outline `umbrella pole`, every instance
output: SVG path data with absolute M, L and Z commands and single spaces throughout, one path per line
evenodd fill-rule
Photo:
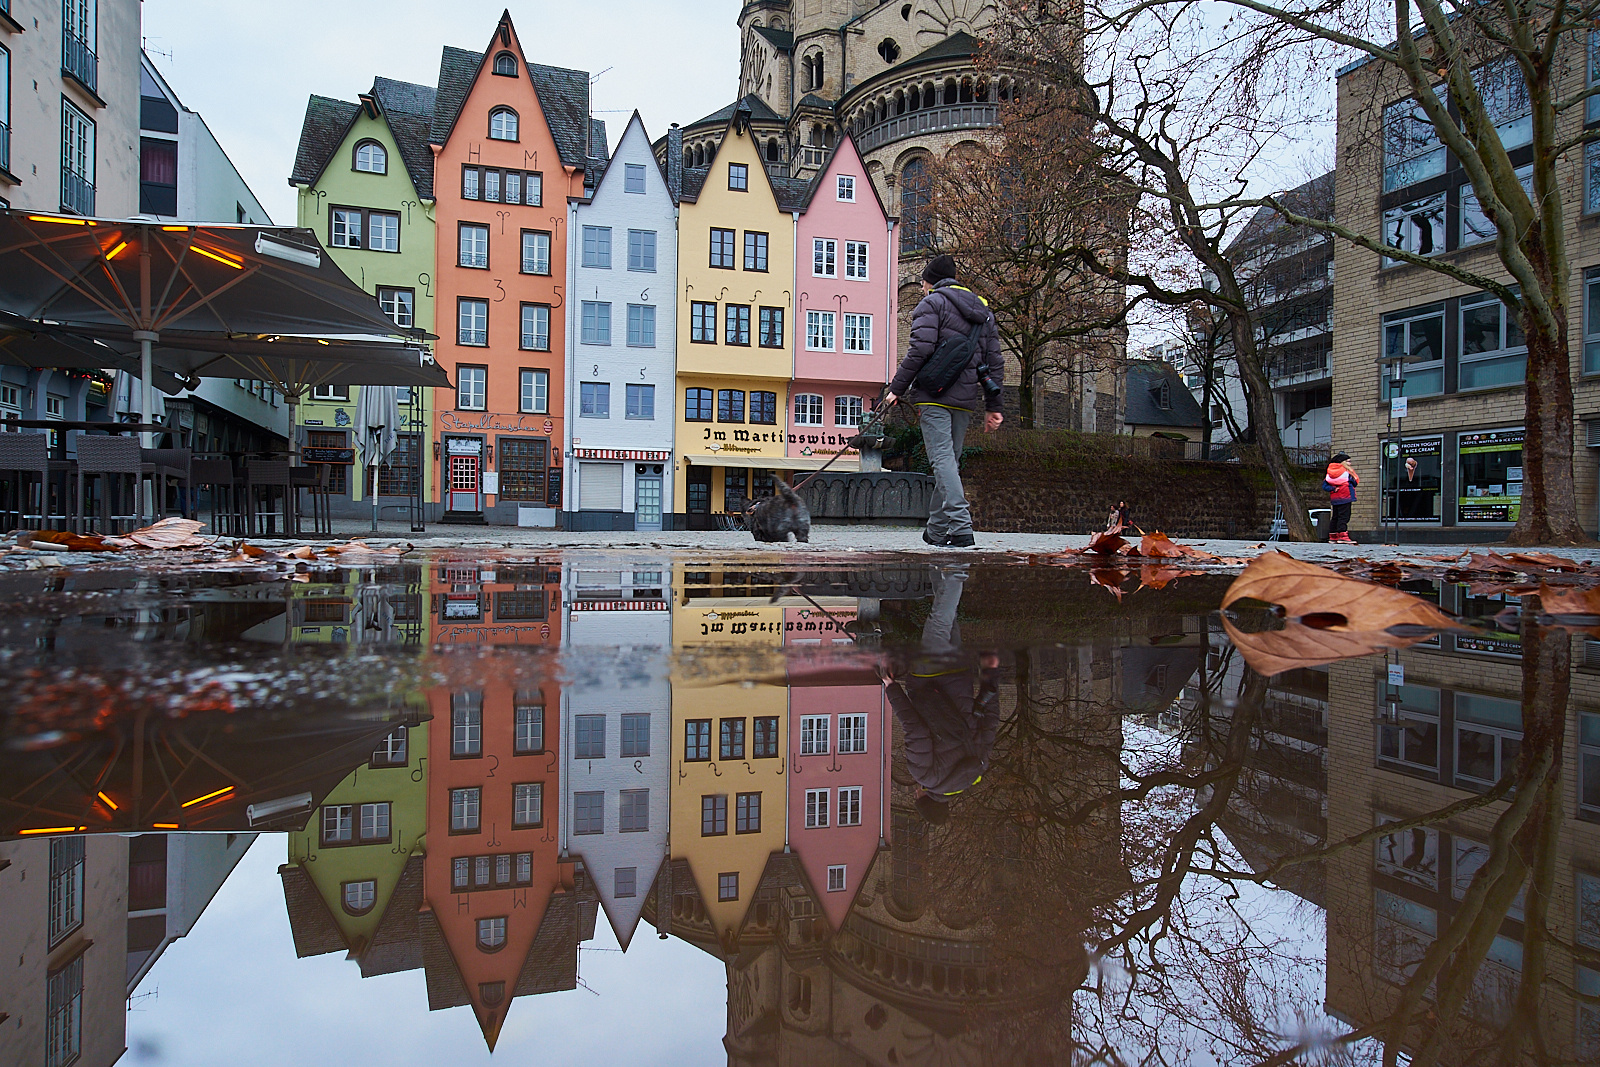
M 370 468 L 371 472 L 371 490 L 372 514 L 371 533 L 378 534 L 379 506 L 377 489 L 378 485 L 378 464 L 372 464 Z
M 140 357 L 141 379 L 140 411 L 141 421 L 148 426 L 152 422 L 153 402 L 153 344 L 159 336 L 153 331 L 138 330 L 132 335 L 140 342 Z M 154 446 L 154 435 L 149 432 L 140 432 L 141 447 L 150 448 Z

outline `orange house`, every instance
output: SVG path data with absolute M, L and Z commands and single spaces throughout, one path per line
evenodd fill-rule
M 434 438 L 442 470 L 439 504 L 444 522 L 554 525 L 560 507 L 567 326 L 567 200 L 584 195 L 586 175 L 594 174 L 606 158 L 603 124 L 590 122 L 588 73 L 528 63 L 507 11 L 483 53 L 444 47 L 429 145 L 435 154 L 437 245 L 435 278 L 438 358 L 457 383 L 455 392 L 439 391 Z

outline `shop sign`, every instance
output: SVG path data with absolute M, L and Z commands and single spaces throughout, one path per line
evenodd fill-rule
M 483 443 L 481 439 L 475 438 L 467 438 L 451 437 L 446 439 L 446 448 L 448 453 L 452 455 L 481 455 L 483 451 Z
M 1523 490 L 1523 457 L 1524 429 L 1462 433 L 1458 438 L 1459 473 L 1458 524 L 1481 523 L 1506 524 L 1514 523 L 1520 518 L 1520 500 Z

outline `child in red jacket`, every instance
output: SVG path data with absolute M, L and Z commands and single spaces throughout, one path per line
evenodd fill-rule
M 1328 493 L 1332 509 L 1332 518 L 1328 542 L 1338 544 L 1356 544 L 1347 531 L 1359 477 L 1348 464 L 1349 455 L 1340 451 L 1332 456 L 1325 475 L 1324 488 Z

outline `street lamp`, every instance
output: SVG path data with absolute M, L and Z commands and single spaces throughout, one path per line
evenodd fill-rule
M 1407 362 L 1425 361 L 1435 358 L 1429 353 L 1415 354 L 1404 351 L 1384 352 L 1377 361 L 1381 368 L 1386 366 L 1389 371 L 1389 397 L 1388 428 L 1385 445 L 1380 454 L 1380 524 L 1382 524 L 1382 494 L 1386 488 L 1382 467 L 1390 457 L 1395 460 L 1395 479 L 1391 501 L 1391 538 L 1388 543 L 1399 546 L 1399 506 L 1400 474 L 1404 459 L 1403 423 L 1408 411 L 1408 401 L 1403 392 L 1406 381 L 1402 370 Z

